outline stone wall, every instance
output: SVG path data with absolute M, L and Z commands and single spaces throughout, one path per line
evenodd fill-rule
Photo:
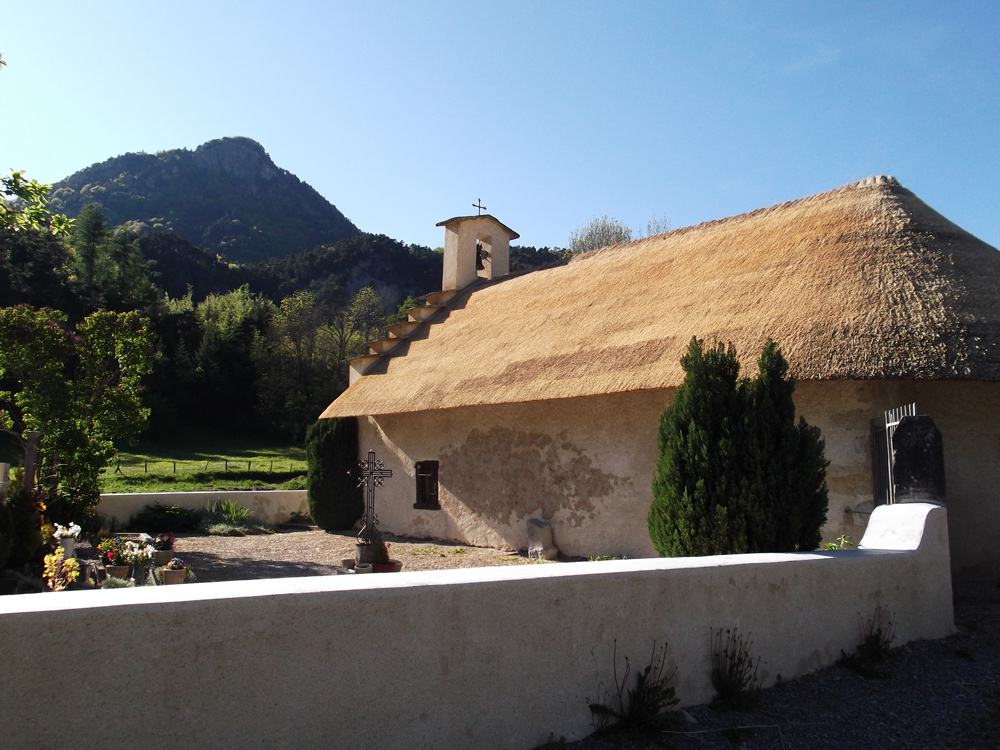
M 878 508 L 858 551 L 610 561 L 357 576 L 316 577 L 0 597 L 0 702 L 5 748 L 17 750 L 66 744 L 67 732 L 105 750 L 164 745 L 223 749 L 365 747 L 400 749 L 531 748 L 559 735 L 573 741 L 592 732 L 588 706 L 612 680 L 614 648 L 640 669 L 655 643 L 668 642 L 667 663 L 677 669 L 673 684 L 683 705 L 710 700 L 710 630 L 737 627 L 752 638 L 765 685 L 827 667 L 859 641 L 859 624 L 880 606 L 892 614 L 898 644 L 953 633 L 946 510 L 927 503 Z

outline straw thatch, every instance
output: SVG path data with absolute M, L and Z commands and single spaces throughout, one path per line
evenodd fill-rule
M 949 379 L 1000 380 L 1000 253 L 942 217 L 890 177 L 877 177 L 814 196 L 575 257 L 571 264 L 499 281 L 461 294 L 450 304 L 446 319 L 418 330 L 414 340 L 400 347 L 402 355 L 381 361 L 327 409 L 323 417 L 410 412 L 461 406 L 546 400 L 678 386 L 684 375 L 678 363 L 692 336 L 734 342 L 745 366 L 752 366 L 765 339 L 772 336 L 780 345 L 798 379 Z

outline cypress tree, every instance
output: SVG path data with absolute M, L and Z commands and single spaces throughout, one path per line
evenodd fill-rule
M 649 533 L 657 551 L 664 557 L 816 549 L 827 511 L 826 462 L 819 430 L 801 421 L 795 425 L 794 381 L 787 377 L 788 366 L 775 342 L 768 340 L 760 356 L 756 379 L 740 378 L 735 348 L 717 343 L 705 352 L 695 337 L 681 361 L 687 377 L 662 415 L 658 439 L 660 455 L 653 483 L 653 501 L 648 518 Z
M 317 526 L 327 531 L 349 530 L 364 513 L 364 499 L 355 474 L 358 463 L 358 428 L 356 418 L 341 418 L 337 419 L 319 419 L 306 432 L 306 449 L 308 469 L 307 487 L 310 515 Z
M 727 469 L 736 459 L 736 445 L 742 411 L 737 389 L 739 366 L 734 348 L 718 343 L 706 352 L 702 350 L 701 342 L 693 338 L 681 362 L 687 376 L 676 392 L 672 404 L 662 413 L 658 435 L 659 459 L 653 483 L 653 502 L 648 518 L 649 534 L 660 556 L 708 555 L 725 553 L 742 540 L 746 530 L 739 520 L 729 515 L 729 500 L 739 488 L 732 483 L 733 473 Z

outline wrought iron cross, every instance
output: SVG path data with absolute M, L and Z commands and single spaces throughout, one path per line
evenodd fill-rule
M 383 461 L 376 459 L 375 451 L 369 450 L 367 460 L 359 461 L 360 475 L 358 487 L 366 486 L 366 503 L 365 522 L 358 535 L 358 544 L 371 544 L 369 530 L 377 526 L 378 520 L 374 510 L 375 487 L 383 487 L 384 478 L 392 477 L 392 471 L 384 468 Z
M 477 215 L 481 215 L 481 210 L 488 210 L 486 206 L 481 205 L 481 198 L 478 198 L 476 204 L 472 204 L 472 206 L 477 208 Z

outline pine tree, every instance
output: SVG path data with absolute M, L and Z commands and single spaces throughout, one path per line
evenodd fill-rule
M 794 381 L 787 377 L 788 366 L 775 342 L 769 340 L 762 351 L 755 380 L 740 377 L 735 348 L 717 343 L 705 352 L 699 340 L 693 338 L 681 362 L 687 376 L 663 414 L 658 437 L 660 457 L 653 483 L 653 501 L 648 518 L 649 533 L 657 551 L 664 557 L 815 549 L 818 545 L 827 510 L 826 465 L 819 430 L 801 421 L 795 425 Z

